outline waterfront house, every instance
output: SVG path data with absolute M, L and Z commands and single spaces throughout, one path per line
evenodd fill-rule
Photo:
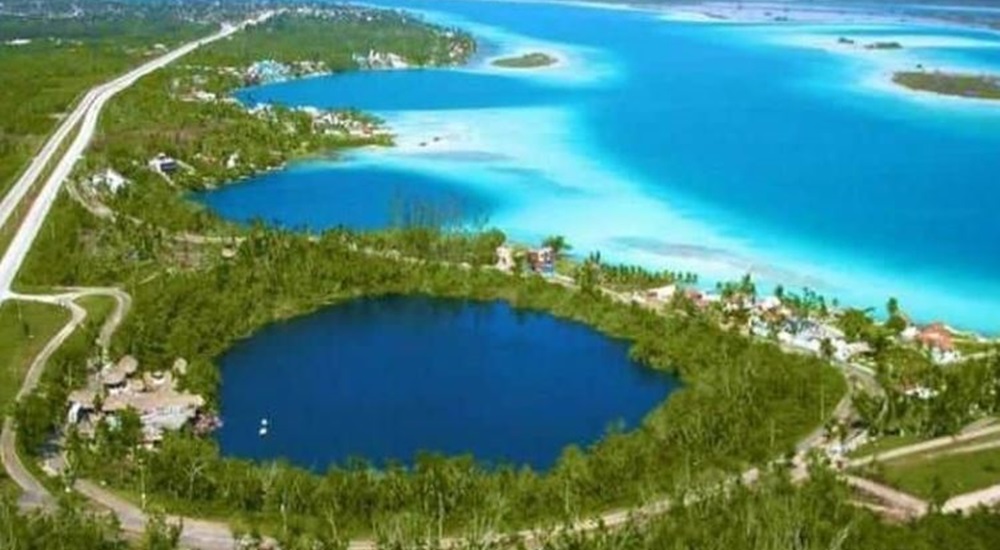
M 552 247 L 541 247 L 543 248 L 529 250 L 527 257 L 529 267 L 536 273 L 547 274 L 553 274 L 555 265 L 555 255 Z
M 930 353 L 932 361 L 938 364 L 946 364 L 958 362 L 962 359 L 961 353 L 957 350 L 955 346 L 952 332 L 943 324 L 938 322 L 922 328 L 916 338 L 917 342 L 924 346 Z
M 263 60 L 252 64 L 246 71 L 244 75 L 244 80 L 247 85 L 265 84 L 279 82 L 287 79 L 291 74 L 290 68 L 283 64 L 274 60 Z
M 918 342 L 927 347 L 944 351 L 950 351 L 954 349 L 954 344 L 951 332 L 941 323 L 934 323 L 921 329 L 916 338 Z

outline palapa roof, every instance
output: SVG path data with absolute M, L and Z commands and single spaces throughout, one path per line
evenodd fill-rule
M 105 400 L 103 407 L 104 412 L 117 412 L 132 408 L 140 414 L 149 413 L 168 408 L 199 408 L 205 405 L 204 399 L 199 395 L 167 391 L 112 395 Z
M 121 385 L 131 375 L 135 373 L 138 367 L 138 361 L 131 355 L 124 356 L 115 364 L 105 368 L 101 374 L 102 382 L 106 385 Z

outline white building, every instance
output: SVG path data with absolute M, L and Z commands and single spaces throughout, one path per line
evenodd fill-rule
M 162 174 L 170 174 L 176 172 L 179 165 L 177 161 L 164 153 L 160 153 L 150 160 L 148 164 L 151 169 Z
M 508 272 L 513 271 L 516 265 L 513 248 L 505 245 L 501 245 L 496 250 L 497 259 L 496 268 L 500 270 Z
M 94 189 L 103 188 L 115 194 L 131 182 L 113 169 L 109 168 L 104 171 L 97 174 L 91 177 L 89 183 Z

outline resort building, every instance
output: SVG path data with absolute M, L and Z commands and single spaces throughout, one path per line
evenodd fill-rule
M 942 364 L 946 364 L 958 362 L 962 359 L 961 353 L 956 349 L 952 332 L 943 324 L 938 322 L 927 326 L 920 330 L 916 337 L 916 341 L 929 350 L 932 359 L 935 363 Z
M 934 348 L 946 351 L 950 351 L 954 349 L 954 344 L 951 332 L 946 329 L 942 323 L 934 323 L 921 329 L 916 338 L 921 344 L 930 348 Z
M 176 387 L 175 374 L 182 375 L 186 372 L 187 362 L 182 359 L 175 361 L 172 371 L 149 372 L 137 375 L 139 363 L 134 357 L 125 356 L 116 363 L 104 367 L 91 380 L 86 388 L 72 392 L 69 396 L 68 424 L 77 426 L 81 434 L 91 437 L 100 422 L 116 422 L 117 415 L 129 409 L 134 410 L 141 419 L 144 443 L 151 444 L 161 440 L 164 432 L 178 430 L 197 420 L 206 400 L 201 396 L 180 391 Z

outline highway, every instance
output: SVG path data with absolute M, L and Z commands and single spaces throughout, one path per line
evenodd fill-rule
M 45 347 L 33 361 L 18 395 L 18 400 L 35 389 L 48 359 L 86 318 L 86 311 L 73 300 L 88 295 L 107 295 L 115 298 L 118 306 L 100 332 L 100 344 L 106 347 L 113 333 L 129 310 L 130 296 L 116 289 L 73 289 L 63 294 L 44 296 L 19 295 L 12 291 L 12 284 L 56 199 L 62 186 L 93 138 L 102 109 L 108 101 L 143 77 L 175 61 L 202 46 L 225 38 L 250 26 L 261 23 L 275 15 L 277 11 L 268 11 L 237 25 L 226 24 L 215 34 L 186 44 L 86 93 L 76 107 L 62 122 L 0 202 L 0 228 L 14 220 L 18 209 L 28 209 L 8 247 L 0 259 L 0 303 L 8 299 L 40 301 L 68 308 L 72 314 L 71 320 Z M 43 507 L 52 504 L 53 497 L 25 466 L 16 452 L 16 430 L 12 417 L 4 419 L 0 443 L 0 461 L 11 478 L 23 491 L 21 503 L 29 507 Z M 190 520 L 181 539 L 189 546 L 214 550 L 233 548 L 233 539 L 226 526 Z M 102 492 L 98 495 L 90 494 L 85 483 L 79 488 L 83 493 L 117 513 L 127 531 L 141 532 L 145 523 L 144 514 L 132 507 L 115 506 L 120 503 Z M 55 166 L 34 199 L 28 204 L 32 190 L 36 187 L 46 168 L 55 161 Z M 76 127 L 80 127 L 60 158 L 59 154 Z
M 238 25 L 224 25 L 220 31 L 208 37 L 190 42 L 115 79 L 90 90 L 33 159 L 26 170 L 0 203 L 0 228 L 12 219 L 19 205 L 26 200 L 47 166 L 57 157 L 58 153 L 75 126 L 80 125 L 79 130 L 43 185 L 0 261 L 0 303 L 10 297 L 12 284 L 63 184 L 89 144 L 95 132 L 101 111 L 106 103 L 114 96 L 132 85 L 141 78 L 175 61 L 201 46 L 227 37 L 249 26 L 258 24 L 273 16 L 275 12 L 269 11 Z

